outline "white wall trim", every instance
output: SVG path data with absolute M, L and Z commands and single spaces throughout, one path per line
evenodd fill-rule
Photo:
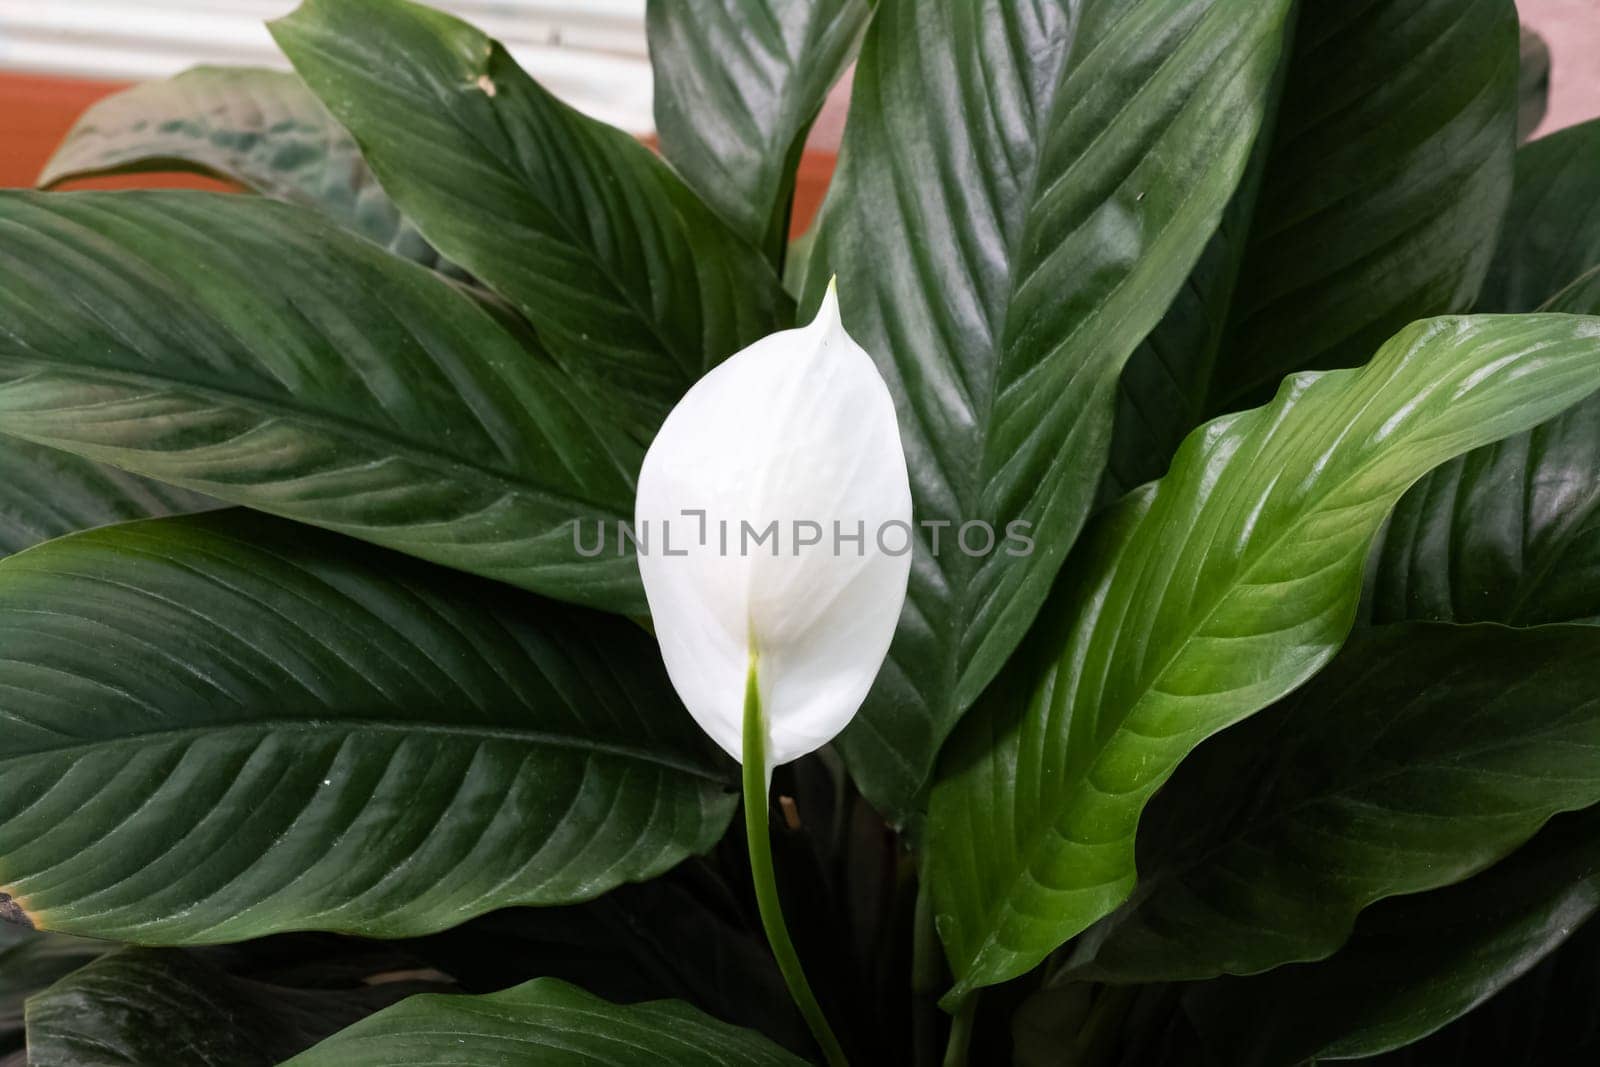
M 293 10 L 298 0 L 0 0 L 0 69 L 110 80 L 138 80 L 165 77 L 200 63 L 287 67 L 263 23 Z M 652 80 L 644 36 L 644 0 L 432 0 L 433 5 L 460 15 L 502 41 L 522 65 L 550 89 L 585 112 L 639 134 L 651 132 Z

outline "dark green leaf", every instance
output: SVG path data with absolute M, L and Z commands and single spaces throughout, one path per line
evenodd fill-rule
M 619 887 L 592 901 L 567 907 L 503 910 L 417 943 L 415 951 L 458 980 L 467 992 L 490 992 L 537 977 L 553 977 L 572 982 L 605 998 L 622 1003 L 665 998 L 685 1000 L 728 1022 L 761 1030 L 787 1047 L 808 1050 L 812 1041 L 788 994 L 758 925 L 744 923 L 740 905 L 697 859 L 647 883 Z
M 798 1067 L 805 1063 L 754 1033 L 721 1023 L 678 1001 L 661 1001 L 625 1006 L 614 1005 L 555 979 L 539 979 L 499 993 L 474 997 L 419 995 L 351 1027 L 287 1063 L 283 1067 L 394 1067 L 399 1064 L 426 1064 L 430 1067 L 483 1067 L 487 1064 L 537 1064 L 541 1067 L 581 1067 L 648 1063 L 665 1067 Z
M 419 990 L 426 983 L 391 982 L 340 989 L 296 989 L 233 976 L 193 954 L 178 950 L 123 949 L 83 967 L 30 999 L 27 1008 L 28 1063 L 37 1067 L 271 1067 L 342 1028 Z
M 1345 942 L 1359 912 L 1380 898 L 1447 886 L 1480 871 L 1517 848 L 1554 814 L 1600 802 L 1600 627 L 1562 625 L 1514 631 L 1497 626 L 1402 624 L 1359 633 L 1323 673 L 1280 705 L 1206 743 L 1188 759 L 1150 807 L 1138 843 L 1140 881 L 1132 899 L 1081 938 L 1066 974 L 1076 978 L 1123 982 L 1173 981 L 1262 972 L 1284 963 L 1325 958 Z
M 1229 1067 L 1288 1067 L 1310 1059 L 1368 1056 L 1406 1045 L 1463 1015 L 1533 968 L 1593 915 L 1600 900 L 1600 807 L 1558 818 L 1521 851 L 1473 879 L 1443 890 L 1381 902 L 1363 916 L 1349 945 L 1327 961 L 1281 968 L 1254 978 L 1223 978 L 1194 986 L 1186 996 L 1186 1008 L 1207 1041 Z
M 624 881 L 651 878 L 718 840 L 735 807 L 721 764 L 673 697 L 651 638 L 626 621 L 569 609 L 263 516 L 231 510 L 192 518 L 148 520 L 59 539 L 0 562 L 0 625 L 6 648 L 0 678 L 0 889 L 16 914 L 42 928 L 154 944 L 225 942 L 288 929 L 322 929 L 391 937 L 431 932 L 500 906 L 587 900 Z
M 1600 118 L 1568 128 L 1524 146 L 1516 154 L 1515 193 L 1478 307 L 1486 312 L 1516 312 L 1536 309 L 1588 271 L 1600 265 Z
M 836 271 L 846 326 L 875 357 L 897 399 L 920 527 L 908 603 L 888 662 L 871 697 L 841 741 L 853 774 L 870 800 L 903 816 L 924 793 L 940 743 L 1027 631 L 1091 506 L 1107 453 L 1119 370 L 1187 278 L 1232 195 L 1258 131 L 1289 5 L 1279 0 L 1059 0 L 1033 5 L 973 4 L 958 0 L 883 0 L 862 47 L 840 169 L 822 213 L 807 289 L 815 291 Z M 968 555 L 956 541 L 965 523 L 989 523 L 997 543 L 988 554 Z M 1033 550 L 1006 535 L 1014 522 L 1036 542 Z M 968 550 L 983 549 L 982 527 L 967 530 Z
M 829 90 L 851 58 L 872 7 L 872 0 L 649 0 L 648 25 L 655 93 L 654 112 L 662 153 L 694 189 L 751 245 L 763 249 L 771 262 L 780 263 L 787 240 L 796 169 L 807 133 Z
M 128 520 L 201 511 L 216 507 L 216 502 L 194 493 L 154 482 L 53 449 L 14 438 L 0 437 L 0 558 L 49 539 L 77 531 Z
M 1102 518 L 1070 560 L 1041 625 L 951 742 L 933 798 L 928 858 L 943 940 L 959 983 L 951 997 L 1019 974 L 1126 899 L 1135 881 L 1133 842 L 1142 806 L 1185 756 L 1205 738 L 1282 697 L 1327 664 L 1354 622 L 1363 562 L 1380 523 L 1406 488 L 1426 470 L 1479 444 L 1534 426 L 1600 388 L 1600 321 L 1565 315 L 1436 319 L 1404 330 L 1360 370 L 1295 375 L 1266 407 L 1217 420 L 1189 436 L 1165 478 L 1136 492 Z
M 1132 489 L 1164 475 L 1182 439 L 1206 417 L 1208 392 L 1227 307 L 1232 293 L 1258 187 L 1265 146 L 1258 147 L 1245 178 L 1201 258 L 1160 321 L 1129 359 L 1119 380 L 1113 438 L 1100 491 L 1100 502 L 1107 506 Z
M 620 433 L 607 408 L 573 385 L 531 341 L 434 272 L 388 255 L 314 214 L 254 198 L 196 193 L 16 193 L 0 193 L 0 430 L 144 474 L 558 597 L 620 611 L 644 610 L 635 560 L 614 551 L 580 559 L 573 523 L 595 524 L 630 517 L 640 449 Z
M 385 189 L 437 248 L 522 310 L 561 366 L 619 407 L 633 431 L 646 440 L 677 398 L 709 368 L 765 334 L 788 325 L 792 311 L 775 272 L 754 247 L 743 242 L 656 157 L 628 134 L 587 118 L 555 99 L 517 66 L 500 45 L 454 17 L 400 0 L 307 0 L 294 14 L 272 24 L 273 33 L 302 76 L 356 138 Z
M 1357 366 L 1388 337 L 1415 319 L 1469 310 L 1476 299 L 1511 190 L 1517 107 L 1518 23 L 1513 0 L 1379 0 L 1367 3 L 1303 3 L 1279 116 L 1211 391 L 1210 412 L 1225 411 L 1270 389 L 1289 371 Z
M 1302 3 L 1269 128 L 1251 161 L 1259 189 L 1245 183 L 1196 272 L 1124 373 L 1108 490 L 1112 495 L 1163 474 L 1183 435 L 1212 415 L 1260 402 L 1288 371 L 1360 365 L 1381 342 L 1415 319 L 1471 309 L 1510 193 L 1516 100 L 1517 22 L 1512 0 L 1366 0 L 1360 3 Z
M 1600 315 L 1600 265 L 1597 265 L 1560 291 L 1542 306 L 1541 310 L 1584 315 Z
M 1600 621 L 1600 397 L 1592 397 L 1534 430 L 1476 450 L 1433 471 L 1405 495 L 1378 541 L 1369 566 L 1365 610 L 1374 622 L 1425 619 L 1464 622 L 1492 621 L 1521 626 L 1553 622 Z
M 1519 142 L 1527 142 L 1547 114 L 1551 69 L 1551 57 L 1548 45 L 1538 33 L 1524 26 L 1521 30 L 1518 95 L 1519 101 L 1517 128 Z
M 1360 1063 L 1374 1067 L 1473 1067 L 1484 1063 L 1502 1067 L 1539 1067 L 1600 1062 L 1600 952 L 1600 923 L 1586 922 L 1581 929 L 1535 967 L 1480 1006 L 1424 1040 Z
M 22 1048 L 24 1044 L 23 1013 L 26 998 L 101 955 L 111 947 L 102 942 L 34 931 L 10 922 L 0 922 L 0 1056 Z
M 438 268 L 439 254 L 418 234 L 379 187 L 353 140 L 296 75 L 272 70 L 199 66 L 167 80 L 145 83 L 104 98 L 86 110 L 39 176 L 40 188 L 95 175 L 178 171 L 202 173 L 233 181 L 264 195 L 317 210 L 399 255 Z

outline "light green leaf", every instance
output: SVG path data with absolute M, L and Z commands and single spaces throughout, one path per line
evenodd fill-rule
M 83 967 L 27 1001 L 28 1067 L 127 1067 L 158 1064 L 162 1067 L 272 1067 L 348 1025 L 428 985 L 417 982 L 385 982 L 341 988 L 302 989 L 236 976 L 190 952 L 178 950 L 122 949 Z
M 1124 900 L 1134 885 L 1133 839 L 1144 803 L 1204 738 L 1266 706 L 1308 679 L 1332 657 L 1353 624 L 1363 562 L 1379 525 L 1404 490 L 1428 469 L 1473 447 L 1535 425 L 1600 388 L 1600 321 L 1566 316 L 1437 319 L 1410 327 L 1381 349 L 1366 369 L 1292 376 L 1269 406 L 1214 421 L 1187 438 L 1166 478 L 1134 493 L 1100 520 L 1075 553 L 1033 636 L 951 742 L 933 798 L 928 858 L 941 932 L 958 983 L 949 999 L 1022 973 Z
M 1403 624 L 1358 633 L 1326 670 L 1278 706 L 1200 746 L 1151 804 L 1138 840 L 1140 879 L 1132 899 L 1080 938 L 1065 973 L 1074 978 L 1121 982 L 1179 981 L 1265 971 L 1284 963 L 1325 958 L 1347 940 L 1359 912 L 1381 898 L 1450 885 L 1482 870 L 1522 845 L 1553 815 L 1600 801 L 1600 628 L 1587 626 L 1506 627 Z
M 1368 1056 L 1404 1046 L 1462 1016 L 1533 968 L 1593 915 L 1600 900 L 1600 807 L 1558 818 L 1523 850 L 1473 879 L 1439 891 L 1385 901 L 1364 915 L 1350 944 L 1328 961 L 1280 968 L 1258 977 L 1219 979 L 1190 987 L 1185 1008 L 1221 1062 L 1234 1067 L 1289 1067 L 1314 1059 Z
M 218 506 L 214 500 L 177 488 L 149 481 L 68 453 L 13 438 L 0 437 L 0 558 L 43 541 L 77 531 L 128 520 L 204 511 Z
M 1513 625 L 1600 620 L 1600 398 L 1593 396 L 1534 430 L 1476 450 L 1436 469 L 1406 493 L 1377 542 L 1369 565 L 1364 610 L 1373 622 L 1425 619 L 1461 622 L 1500 622 Z
M 821 216 L 807 287 L 815 292 L 836 271 L 846 327 L 876 359 L 897 400 L 920 528 L 907 605 L 888 664 L 842 743 L 852 773 L 870 800 L 901 817 L 921 801 L 941 742 L 1026 633 L 1091 506 L 1107 453 L 1119 370 L 1187 278 L 1234 191 L 1260 126 L 1289 6 L 1282 0 L 1059 0 L 1033 5 L 978 5 L 959 0 L 882 0 L 862 47 L 840 166 Z M 988 522 L 997 542 L 986 555 L 983 527 L 959 528 Z M 1007 536 L 1015 522 L 1035 546 Z
M 436 1067 L 483 1067 L 487 1064 L 538 1064 L 542 1067 L 582 1067 L 648 1063 L 668 1067 L 798 1067 L 805 1063 L 753 1032 L 718 1022 L 680 1001 L 656 1001 L 625 1006 L 614 1005 L 556 979 L 538 979 L 502 992 L 478 996 L 419 995 L 349 1028 L 286 1063 L 283 1067 L 395 1067 L 404 1063 Z
M 447 266 L 387 197 L 364 162 L 354 141 L 296 75 L 266 69 L 199 66 L 166 80 L 143 83 L 99 100 L 80 117 L 39 176 L 40 188 L 96 175 L 178 171 L 200 173 L 234 181 L 263 195 L 317 210 L 401 256 L 437 268 Z
M 710 367 L 769 332 L 789 325 L 793 310 L 772 267 L 698 199 L 664 163 L 630 135 L 586 117 L 557 100 L 519 68 L 500 45 L 454 17 L 400 0 L 307 0 L 295 13 L 272 24 L 274 36 L 310 86 L 355 137 L 386 190 L 436 247 L 521 310 L 560 365 L 616 407 L 637 436 L 646 441 L 677 398 Z
M 313 213 L 247 197 L 191 193 L 14 193 L 0 195 L 0 430 L 180 485 L 569 600 L 631 613 L 645 607 L 635 560 L 614 550 L 580 558 L 573 523 L 583 521 L 588 546 L 596 524 L 632 516 L 633 479 L 643 452 L 618 429 L 611 410 L 568 381 L 526 333 L 435 273 L 388 255 Z
M 1511 190 L 1518 59 L 1517 18 L 1512 0 L 1367 0 L 1361 3 L 1301 3 L 1272 118 L 1252 160 L 1259 188 L 1244 185 L 1196 272 L 1123 374 L 1110 489 L 1124 491 L 1164 473 L 1183 436 L 1210 416 L 1260 403 L 1289 371 L 1358 366 L 1386 339 L 1413 320 L 1472 309 Z
M 1487 312 L 1518 312 L 1536 309 L 1588 271 L 1600 266 L 1600 118 L 1559 131 L 1523 147 L 1516 154 L 1515 191 L 1478 307 Z
M 787 241 L 796 170 L 807 134 L 830 89 L 852 57 L 874 0 L 649 0 L 648 27 L 654 82 L 654 113 L 662 153 L 693 188 L 752 246 L 762 249 L 773 264 L 781 264 Z
M 149 520 L 62 538 L 0 561 L 0 720 L 0 902 L 38 928 L 152 944 L 229 942 L 289 929 L 322 929 L 393 938 L 439 930 L 496 907 L 586 900 L 624 881 L 649 879 L 719 839 L 735 807 L 724 768 L 673 696 L 650 637 L 626 621 L 569 609 L 265 516 L 234 510 L 187 518 Z

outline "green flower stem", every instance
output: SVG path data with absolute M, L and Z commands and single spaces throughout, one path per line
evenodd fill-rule
M 969 1046 L 971 1042 L 978 998 L 978 994 L 975 990 L 963 1000 L 951 1020 L 951 1027 L 943 1067 L 967 1067 Z
M 770 946 L 791 995 L 831 1067 L 848 1067 L 847 1059 L 807 981 L 783 918 L 772 859 L 768 810 L 770 775 L 766 760 L 766 729 L 760 701 L 755 655 L 752 655 L 747 681 L 743 727 L 743 784 L 746 828 L 752 876 L 762 923 Z

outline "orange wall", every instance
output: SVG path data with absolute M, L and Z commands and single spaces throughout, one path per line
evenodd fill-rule
M 0 75 L 0 187 L 31 187 L 43 166 L 80 113 L 98 99 L 125 86 L 121 83 L 93 82 L 25 75 Z M 224 189 L 226 184 L 195 177 L 162 175 L 90 180 L 72 184 L 76 188 L 178 187 Z
M 78 116 L 94 101 L 125 86 L 121 83 L 96 82 L 23 75 L 0 75 L 0 187 L 31 187 L 41 169 Z M 832 153 L 808 152 L 799 169 L 793 232 L 801 232 L 815 214 L 837 159 Z M 226 184 L 182 175 L 138 175 L 70 183 L 73 188 L 177 187 L 219 189 L 230 188 Z

